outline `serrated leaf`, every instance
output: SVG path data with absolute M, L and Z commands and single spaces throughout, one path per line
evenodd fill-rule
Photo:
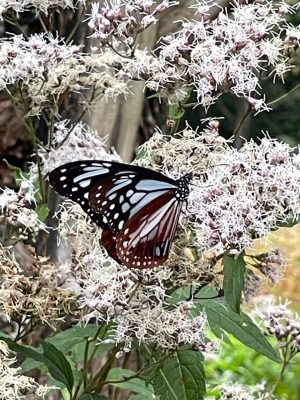
M 48 216 L 50 210 L 46 204 L 40 204 L 35 208 L 35 212 L 36 212 L 40 221 L 44 222 Z
M 124 389 L 127 389 L 135 393 L 140 394 L 147 396 L 154 393 L 150 385 L 147 387 L 145 381 L 139 378 L 131 378 L 133 379 L 126 380 L 122 382 L 113 382 L 108 384 Z M 109 371 L 107 378 L 107 381 L 121 381 L 125 378 L 135 375 L 135 372 L 131 370 L 119 368 L 114 368 Z
M 167 400 L 203 400 L 205 393 L 205 374 L 202 362 L 202 357 L 201 353 L 189 350 L 185 350 L 183 351 L 177 351 L 176 355 L 165 360 L 163 364 L 158 368 L 157 373 L 153 381 L 153 385 L 155 392 L 155 394 L 161 396 L 162 399 Z
M 63 353 L 59 350 L 52 344 L 48 342 L 44 342 L 42 345 L 44 352 L 45 363 L 51 376 L 60 382 L 64 383 L 71 394 L 74 383 L 74 379 L 72 369 L 70 364 Z
M 244 255 L 244 251 L 242 251 L 235 260 L 234 256 L 225 255 L 223 258 L 223 263 L 224 267 L 223 271 L 224 275 L 223 285 L 225 302 L 227 303 L 234 312 L 238 313 L 240 312 L 241 296 L 244 285 L 245 266 Z
M 244 313 L 239 314 L 234 312 L 226 305 L 220 302 L 213 300 L 198 300 L 196 304 L 201 304 L 205 309 L 209 323 L 212 323 L 219 326 L 219 328 L 233 335 L 234 337 L 247 346 L 264 355 L 270 359 L 277 362 L 281 362 L 280 357 L 267 340 L 256 324 Z

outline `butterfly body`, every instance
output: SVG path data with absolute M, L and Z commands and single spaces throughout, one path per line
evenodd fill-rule
M 177 180 L 172 179 L 158 172 L 145 168 L 116 162 L 84 160 L 63 165 L 52 171 L 49 176 L 50 185 L 60 194 L 71 199 L 79 204 L 95 223 L 103 229 L 101 242 L 108 252 L 108 254 L 120 263 L 132 268 L 150 268 L 161 264 L 167 260 L 183 203 L 187 201 L 189 193 L 189 183 L 192 178 L 192 174 L 187 174 Z

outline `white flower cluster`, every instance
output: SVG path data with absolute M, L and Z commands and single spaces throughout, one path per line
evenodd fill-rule
M 6 12 L 11 9 L 17 12 L 23 12 L 27 10 L 32 7 L 34 7 L 39 10 L 47 14 L 49 8 L 68 8 L 66 7 L 74 8 L 74 4 L 73 0 L 0 0 L 0 20 L 2 19 L 2 15 Z M 77 2 L 85 3 L 85 0 L 77 0 Z
M 58 220 L 58 225 L 56 229 L 58 233 L 58 243 L 66 244 L 72 247 L 74 253 L 78 255 L 87 252 L 93 252 L 94 247 L 98 248 L 101 237 L 101 229 L 94 224 L 90 223 L 90 220 L 88 216 L 79 205 L 68 199 L 66 199 L 60 206 L 58 211 L 55 215 Z
M 256 316 L 261 320 L 263 328 L 267 331 L 268 334 L 274 336 L 280 344 L 280 348 L 288 346 L 291 348 L 291 355 L 300 352 L 300 317 L 291 311 L 288 307 L 289 303 L 278 304 L 272 296 L 263 296 L 256 300 L 258 305 L 253 313 Z
M 42 170 L 44 175 L 45 175 L 60 165 L 69 162 L 86 159 L 117 161 L 121 161 L 117 154 L 109 154 L 106 149 L 104 141 L 97 132 L 82 122 L 71 126 L 68 120 L 62 120 L 64 121 L 57 122 L 54 127 L 54 133 L 53 146 L 49 152 L 42 148 L 38 151 L 42 161 Z
M 145 166 L 156 168 L 155 163 L 156 159 L 159 169 L 169 175 L 171 170 L 176 177 L 188 172 L 194 172 L 194 185 L 190 185 L 190 193 L 188 201 L 189 222 L 198 237 L 194 241 L 195 245 L 203 250 L 214 249 L 222 252 L 229 248 L 241 249 L 251 245 L 253 239 L 264 236 L 288 220 L 297 221 L 300 216 L 300 157 L 288 144 L 282 143 L 265 136 L 258 145 L 253 140 L 246 142 L 239 150 L 232 148 L 228 142 L 210 129 L 215 125 L 213 121 L 209 125 L 209 130 L 204 130 L 201 134 L 190 129 L 185 130 L 176 138 L 170 138 L 157 133 L 142 147 L 146 154 L 146 158 L 140 162 Z
M 120 39 L 121 38 L 126 44 L 131 45 L 135 40 L 136 35 L 142 30 L 157 22 L 157 16 L 168 8 L 176 4 L 176 1 L 164 0 L 158 4 L 156 0 L 131 0 L 127 1 L 121 0 L 105 0 L 103 5 L 100 6 L 99 3 L 93 3 L 91 16 L 88 25 L 93 32 L 92 37 L 94 37 L 104 41 L 108 38 L 113 35 Z
M 288 49 L 295 47 L 300 33 L 299 27 L 281 26 L 285 20 L 281 7 L 277 6 L 271 1 L 248 4 L 235 3 L 229 16 L 225 9 L 219 13 L 217 18 L 213 20 L 202 18 L 195 21 L 183 21 L 181 30 L 173 34 L 162 38 L 162 45 L 154 55 L 146 50 L 136 50 L 134 58 L 124 62 L 123 69 L 129 76 L 144 80 L 146 87 L 155 91 L 159 91 L 161 95 L 166 97 L 170 103 L 182 101 L 186 98 L 188 88 L 192 88 L 197 94 L 198 103 L 207 108 L 216 101 L 221 94 L 230 91 L 239 97 L 245 98 L 256 110 L 261 111 L 267 109 L 263 96 L 258 96 L 259 86 L 259 71 L 266 71 L 280 77 L 292 67 L 289 63 Z M 285 13 L 294 11 L 285 3 Z M 201 1 L 198 8 L 202 7 Z
M 0 89 L 8 88 L 16 83 L 20 83 L 30 99 L 30 115 L 34 115 L 38 114 L 43 106 L 49 102 L 57 100 L 66 90 L 80 90 L 79 78 L 80 74 L 86 73 L 86 66 L 80 63 L 79 50 L 79 46 L 69 45 L 65 45 L 62 40 L 41 34 L 42 35 L 32 35 L 27 41 L 20 35 L 16 35 L 9 39 L 1 41 L 0 62 Z
M 182 22 L 182 27 L 178 32 L 162 38 L 161 45 L 153 52 L 138 48 L 136 41 L 138 34 L 156 21 L 160 12 L 178 3 L 174 1 L 163 0 L 159 3 L 153 0 L 105 1 L 101 8 L 97 2 L 92 5 L 92 12 L 88 22 L 94 36 L 100 39 L 100 51 L 86 54 L 80 53 L 80 46 L 66 45 L 63 40 L 44 34 L 30 36 L 28 40 L 21 36 L 13 36 L 9 39 L 0 39 L 0 89 L 10 90 L 12 85 L 19 83 L 22 93 L 28 102 L 25 112 L 29 115 L 39 115 L 44 108 L 54 107 L 65 93 L 75 92 L 92 87 L 98 92 L 115 100 L 120 95 L 129 95 L 128 80 L 141 80 L 145 82 L 145 87 L 155 91 L 172 103 L 186 100 L 192 90 L 196 91 L 198 103 L 207 109 L 223 93 L 230 91 L 239 97 L 245 98 L 258 112 L 267 109 L 264 95 L 259 96 L 259 73 L 264 71 L 282 78 L 285 72 L 292 68 L 289 57 L 293 49 L 299 46 L 300 28 L 289 24 L 284 24 L 285 14 L 294 10 L 284 3 L 278 6 L 273 2 L 255 2 L 251 4 L 234 4 L 231 15 L 227 15 L 226 10 L 221 10 L 216 19 L 212 20 L 205 18 Z M 19 4 L 21 10 L 30 3 L 40 8 L 43 2 L 23 2 L 3 2 L 8 5 Z M 209 9 L 209 5 L 200 3 L 195 12 L 203 16 Z M 69 2 L 60 2 L 44 2 L 44 11 L 51 5 L 70 6 Z
M 22 95 L 28 102 L 26 111 L 28 116 L 38 115 L 46 107 L 57 106 L 62 95 L 67 92 L 77 92 L 82 88 L 87 88 L 93 86 L 95 90 L 102 93 L 107 97 L 115 97 L 119 95 L 128 93 L 127 84 L 114 77 L 109 71 L 109 65 L 114 63 L 116 57 L 112 53 L 110 57 L 106 55 L 83 56 L 80 52 L 80 46 L 65 44 L 62 39 L 43 34 L 34 34 L 26 41 L 22 35 L 15 35 L 8 39 L 1 39 L 0 44 L 0 90 L 6 88 L 9 92 L 12 85 L 20 84 L 22 91 Z M 18 98 L 18 91 L 14 93 Z
M 294 150 L 286 144 L 265 137 L 259 145 L 253 141 L 248 142 L 239 150 L 228 147 L 219 157 L 218 163 L 212 168 L 206 172 L 207 178 L 205 182 L 197 187 L 192 187 L 189 204 L 191 213 L 195 215 L 195 222 L 194 226 L 202 231 L 204 235 L 204 248 L 212 248 L 222 251 L 229 247 L 240 249 L 250 245 L 254 238 L 263 237 L 279 226 L 283 222 L 289 220 L 298 221 L 300 214 L 300 170 Z
M 83 320 L 96 319 L 100 322 L 114 322 L 114 327 L 109 340 L 124 345 L 124 350 L 129 350 L 133 341 L 137 339 L 139 343 L 151 343 L 165 349 L 173 349 L 182 344 L 189 344 L 198 349 L 204 350 L 208 348 L 212 351 L 211 343 L 205 343 L 205 331 L 207 321 L 205 315 L 201 313 L 191 318 L 190 311 L 193 307 L 192 301 L 171 306 L 168 302 L 168 297 L 162 282 L 156 285 L 150 284 L 152 272 L 143 272 L 145 284 L 141 284 L 134 272 L 126 268 L 118 266 L 113 262 L 111 264 L 103 253 L 95 251 L 82 258 L 81 263 L 83 274 L 81 281 L 83 287 L 81 299 L 82 306 L 88 308 Z
M 252 387 L 235 383 L 230 382 L 225 384 L 225 383 L 221 385 L 221 396 L 218 400 L 266 400 L 271 398 L 274 400 L 276 400 L 274 396 L 270 397 L 270 394 L 264 392 L 264 384 L 258 385 L 256 387 Z
M 188 344 L 197 349 L 204 351 L 206 350 L 205 335 L 205 330 L 207 327 L 207 320 L 204 313 L 192 318 L 187 311 L 193 304 L 181 304 L 172 310 L 169 310 L 161 304 L 154 306 L 146 303 L 136 302 L 130 310 L 124 312 L 115 318 L 116 326 L 114 333 L 114 341 L 118 343 L 125 343 L 125 347 L 130 348 L 131 343 L 135 338 L 140 343 L 149 343 L 157 345 L 160 349 L 175 349 L 181 345 Z M 208 349 L 212 350 L 210 345 Z
M 23 375 L 19 375 L 20 368 L 15 368 L 11 366 L 16 363 L 16 359 L 10 355 L 9 349 L 6 343 L 0 340 L 0 386 L 1 400 L 18 400 L 25 397 L 23 397 L 25 393 L 30 394 L 28 393 L 35 394 L 36 398 L 44 397 L 51 389 L 56 389 L 53 387 L 49 387 L 38 384 L 33 378 Z

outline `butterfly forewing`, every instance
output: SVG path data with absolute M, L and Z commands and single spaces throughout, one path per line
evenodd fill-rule
M 131 172 L 127 172 L 112 179 L 102 181 L 90 190 L 88 201 L 91 208 L 95 213 L 102 214 L 113 232 L 121 231 L 128 220 L 141 209 L 146 206 L 152 201 L 158 198 L 171 189 L 173 194 L 177 186 L 168 182 L 163 182 L 155 180 L 146 179 Z
M 97 213 L 90 207 L 88 199 L 89 192 L 97 182 L 110 174 L 110 169 L 111 163 L 98 161 L 79 161 L 66 164 L 59 167 L 50 172 L 49 179 L 51 185 L 58 194 L 69 198 L 78 203 L 82 208 L 98 226 L 102 227 L 102 228 L 107 226 L 107 222 L 103 216 L 103 215 Z
M 174 193 L 170 190 L 148 204 L 146 208 L 141 208 L 127 223 L 117 236 L 116 251 L 119 259 L 127 266 L 139 268 L 149 268 L 163 264 L 168 257 L 171 246 L 179 218 L 182 202 L 178 200 L 174 197 Z
M 69 198 L 78 203 L 97 225 L 103 228 L 101 242 L 111 257 L 131 268 L 150 268 L 161 264 L 167 259 L 178 221 L 182 205 L 188 195 L 188 183 L 192 177 L 189 173 L 177 181 L 160 173 L 146 168 L 113 162 L 84 160 L 63 165 L 52 171 L 49 176 L 50 185 L 60 194 Z

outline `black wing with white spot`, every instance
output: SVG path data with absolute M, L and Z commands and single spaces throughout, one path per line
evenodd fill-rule
M 119 231 L 123 225 L 135 212 L 165 191 L 171 189 L 175 191 L 177 187 L 177 182 L 155 171 L 140 167 L 113 162 L 85 160 L 87 161 L 72 162 L 61 166 L 52 171 L 49 176 L 49 180 L 52 187 L 61 195 L 69 198 L 81 205 L 83 209 L 91 218 L 95 222 L 101 227 L 109 227 L 115 232 Z
M 69 198 L 79 204 L 82 208 L 98 226 L 104 228 L 108 226 L 103 216 L 97 213 L 90 207 L 88 199 L 89 193 L 96 183 L 105 177 L 109 176 L 111 168 L 111 162 L 95 161 L 89 161 L 79 161 L 66 164 L 59 167 L 50 172 L 49 177 L 49 181 L 54 190 L 61 195 Z
M 105 161 L 94 161 L 88 160 L 75 162 L 63 165 L 52 171 L 49 176 L 50 184 L 58 193 L 71 199 L 81 205 L 83 209 L 100 227 L 104 228 L 101 242 L 113 258 L 129 267 L 147 268 L 162 264 L 168 256 L 171 244 L 176 228 L 182 204 L 188 197 L 188 184 L 191 179 L 191 173 L 176 181 L 160 173 L 149 169 L 131 165 Z

